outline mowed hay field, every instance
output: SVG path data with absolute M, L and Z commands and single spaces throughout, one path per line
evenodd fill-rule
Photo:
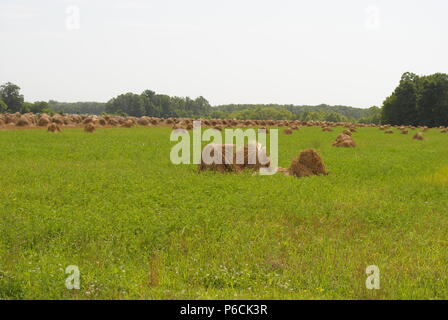
M 52 134 L 43 129 L 0 131 L 0 299 L 320 299 L 448 299 L 448 136 L 433 128 L 424 134 L 426 141 L 413 141 L 412 135 L 386 134 L 377 128 L 360 128 L 353 135 L 357 148 L 335 148 L 330 145 L 343 128 L 339 127 L 333 132 L 322 132 L 320 127 L 303 127 L 288 136 L 279 131 L 279 159 L 281 167 L 287 167 L 302 149 L 314 148 L 321 154 L 330 175 L 297 179 L 280 174 L 272 176 L 255 176 L 248 172 L 239 174 L 199 173 L 196 165 L 172 165 L 169 156 L 173 142 L 169 142 L 170 128 L 99 129 L 92 135 L 80 129 L 64 129 L 62 133 Z M 77 264 L 81 273 L 81 290 L 66 290 L 65 267 Z M 371 264 L 380 268 L 381 290 L 367 290 L 365 270 Z

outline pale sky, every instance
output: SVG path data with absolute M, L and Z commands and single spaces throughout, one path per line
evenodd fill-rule
M 119 94 L 129 92 L 141 93 L 145 88 L 171 95 L 196 97 L 202 95 L 213 105 L 232 103 L 267 103 L 316 105 L 321 103 L 368 107 L 381 104 L 397 85 L 402 74 L 407 71 L 423 74 L 448 71 L 448 0 L 313 0 L 152 0 L 148 1 L 126 0 L 0 0 L 0 84 L 9 81 L 19 85 L 27 101 L 47 100 L 52 99 L 60 101 L 106 101 Z

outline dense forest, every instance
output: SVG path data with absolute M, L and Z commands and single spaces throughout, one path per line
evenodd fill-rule
M 429 76 L 421 76 L 411 73 L 404 73 L 398 86 L 392 94 L 384 102 L 382 110 L 382 122 L 394 125 L 417 125 L 433 127 L 436 126 L 448 126 L 448 74 L 437 73 Z
M 140 94 L 132 93 L 125 93 L 111 99 L 106 103 L 96 102 L 78 102 L 72 103 L 49 101 L 26 102 L 17 85 L 8 82 L 0 87 L 0 112 L 14 112 L 96 114 L 111 114 L 135 116 L 171 117 L 208 118 L 226 118 L 262 120 L 278 120 L 325 121 L 338 122 L 345 121 L 365 123 L 401 125 L 420 125 L 433 126 L 448 125 L 448 75 L 439 73 L 427 76 L 419 76 L 412 73 L 404 73 L 396 90 L 384 102 L 381 108 L 376 106 L 366 109 L 356 108 L 348 106 L 332 106 L 324 104 L 313 106 L 308 106 L 268 104 L 234 104 L 213 106 L 202 96 L 195 98 L 171 96 L 156 93 L 150 90 L 146 90 Z

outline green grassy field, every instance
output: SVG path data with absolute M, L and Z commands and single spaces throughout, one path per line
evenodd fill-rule
M 248 173 L 236 174 L 198 173 L 196 165 L 172 165 L 168 156 L 174 143 L 169 141 L 170 128 L 99 129 L 96 134 L 86 134 L 80 129 L 66 129 L 60 134 L 49 134 L 44 129 L 0 131 L 0 299 L 343 299 L 448 299 L 448 136 L 434 129 L 427 132 L 425 141 L 413 141 L 410 135 L 387 135 L 376 128 L 362 128 L 352 135 L 359 146 L 353 149 L 335 148 L 330 145 L 342 128 L 330 133 L 308 126 L 290 136 L 279 133 L 279 165 L 285 168 L 302 149 L 314 148 L 322 155 L 330 175 L 298 179 L 281 175 L 255 176 Z M 77 264 L 81 272 L 81 290 L 68 290 L 65 286 L 65 267 Z M 381 290 L 367 290 L 365 270 L 370 264 L 380 267 Z

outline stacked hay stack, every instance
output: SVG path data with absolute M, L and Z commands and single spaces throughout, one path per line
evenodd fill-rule
M 348 135 L 344 133 L 341 133 L 336 139 L 332 145 L 336 147 L 348 147 L 346 148 L 352 147 L 356 147 L 356 144 L 353 139 L 351 135 Z
M 73 122 L 75 124 L 80 124 L 82 121 L 82 119 L 80 115 L 71 115 L 70 119 L 72 123 Z
M 66 116 L 63 118 L 64 124 L 65 125 L 72 125 L 74 124 L 72 120 L 71 121 L 71 117 Z
M 199 171 L 214 171 L 222 173 L 229 172 L 239 172 L 246 169 L 256 171 L 263 167 L 265 168 L 269 167 L 270 163 L 269 157 L 267 155 L 266 150 L 261 148 L 261 145 L 251 143 L 237 150 L 235 144 L 209 144 L 204 147 L 201 158 L 201 163 L 199 166 Z M 220 163 L 214 163 L 213 159 L 220 161 Z M 210 158 L 207 162 L 205 157 Z
M 150 122 L 146 117 L 142 117 L 137 120 L 137 124 L 141 126 L 147 126 L 151 123 Z
M 105 118 L 101 117 L 99 118 L 98 119 L 98 125 L 102 126 L 106 126 L 107 124 L 107 120 Z
M 89 123 L 85 125 L 84 130 L 85 132 L 90 133 L 94 133 L 96 130 L 95 126 L 91 123 Z
M 284 122 L 282 121 L 275 121 L 275 125 L 278 127 L 283 127 L 284 126 Z
M 24 116 L 20 116 L 18 120 L 17 120 L 15 124 L 20 127 L 30 126 L 30 124 L 31 124 L 29 120 L 26 116 L 22 115 Z
M 234 172 L 239 171 L 235 161 L 234 150 L 235 146 L 232 144 L 210 144 L 205 146 L 202 152 L 201 159 L 201 163 L 199 166 L 199 171 L 214 171 L 223 173 L 226 172 Z M 210 157 L 210 159 L 220 159 L 222 163 L 217 163 L 210 161 L 206 161 L 205 156 Z
M 47 131 L 50 132 L 54 133 L 57 132 L 61 132 L 60 126 L 55 123 L 51 123 L 47 128 Z
M 119 124 L 118 120 L 115 118 L 109 118 L 107 121 L 108 125 L 113 126 L 118 126 Z
M 413 137 L 412 139 L 415 140 L 423 140 L 425 139 L 422 133 L 421 132 L 417 132 Z
M 51 119 L 52 122 L 57 124 L 60 125 L 64 125 L 64 120 L 62 116 L 58 115 L 54 115 Z
M 33 126 L 37 125 L 37 123 L 38 119 L 36 115 L 32 113 L 29 113 L 25 114 L 25 115 Z
M 50 118 L 45 114 L 41 116 L 38 121 L 37 125 L 40 126 L 45 127 L 43 126 L 48 126 L 51 122 Z
M 155 118 L 151 118 L 150 121 L 151 125 L 154 125 L 155 126 L 160 124 L 161 123 L 161 119 Z
M 164 120 L 164 124 L 169 125 L 170 125 L 174 124 L 174 120 L 172 118 L 168 118 Z
M 134 122 L 133 121 L 129 119 L 129 120 L 124 121 L 124 122 L 121 126 L 121 127 L 128 128 L 132 128 L 134 126 Z
M 14 114 L 6 114 L 4 118 L 5 125 L 10 124 L 15 124 L 17 120 L 16 115 Z M 19 115 L 20 117 L 20 114 Z
M 293 159 L 289 169 L 288 170 L 288 174 L 297 177 L 306 177 L 316 175 L 328 175 L 327 171 L 320 155 L 313 149 L 309 149 L 301 152 L 299 156 Z

